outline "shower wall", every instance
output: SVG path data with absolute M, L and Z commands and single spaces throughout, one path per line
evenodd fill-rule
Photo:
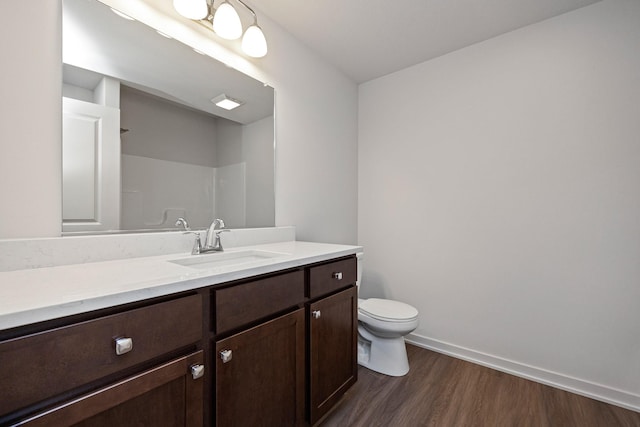
M 216 138 L 218 118 L 184 108 L 128 87 L 121 86 L 120 98 L 121 114 L 121 126 L 129 130 L 121 135 L 122 153 L 122 198 L 121 229 L 129 230 L 138 229 L 172 228 L 178 217 L 185 217 L 193 228 L 207 227 L 214 215 L 215 189 L 215 177 L 217 150 Z
M 274 226 L 275 220 L 274 195 L 273 116 L 244 125 L 186 108 L 115 82 L 119 86 L 120 128 L 118 154 L 120 165 L 115 169 L 120 183 L 116 196 L 119 206 L 114 202 L 108 202 L 119 217 L 119 225 L 108 229 L 134 230 L 174 228 L 177 217 L 185 217 L 192 228 L 208 227 L 213 218 L 223 218 L 229 228 Z M 65 83 L 65 96 L 78 99 L 90 105 L 94 102 L 92 91 Z

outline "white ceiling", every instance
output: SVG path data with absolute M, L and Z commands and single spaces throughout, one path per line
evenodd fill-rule
M 599 1 L 597 0 L 355 0 L 251 0 L 250 5 L 255 8 L 259 18 L 263 13 L 358 83 L 364 82 L 402 69 L 499 35 Z

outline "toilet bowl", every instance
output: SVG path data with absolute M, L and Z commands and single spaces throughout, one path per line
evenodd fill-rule
M 380 373 L 392 376 L 402 376 L 409 372 L 409 367 L 404 337 L 418 327 L 418 311 L 410 305 L 397 301 L 377 298 L 363 299 L 358 298 L 358 363 L 367 368 Z M 357 253 L 357 284 L 359 293 L 362 275 L 362 265 L 363 253 Z

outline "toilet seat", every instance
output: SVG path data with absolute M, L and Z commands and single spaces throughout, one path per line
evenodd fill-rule
M 374 319 L 375 319 L 387 322 L 407 322 L 417 319 L 419 311 L 410 305 L 398 301 L 374 298 L 371 298 L 366 300 L 359 300 L 358 307 L 360 311 Z

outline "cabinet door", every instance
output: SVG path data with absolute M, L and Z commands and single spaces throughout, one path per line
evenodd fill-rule
M 303 308 L 220 341 L 216 342 L 216 426 L 289 426 L 302 425 L 304 421 L 304 345 L 305 333 Z
M 203 366 L 203 352 L 199 351 L 177 359 L 74 400 L 37 415 L 19 424 L 31 427 L 42 426 L 72 426 L 83 427 L 120 426 L 118 427 L 137 426 L 172 427 L 177 426 L 194 427 L 203 425 L 203 403 L 204 377 L 195 378 L 191 371 L 192 366 Z
M 311 424 L 317 422 L 341 397 L 357 380 L 357 292 L 355 286 L 344 291 L 318 301 L 309 305 L 309 322 L 310 326 L 309 343 L 310 370 L 309 399 L 310 420 Z

